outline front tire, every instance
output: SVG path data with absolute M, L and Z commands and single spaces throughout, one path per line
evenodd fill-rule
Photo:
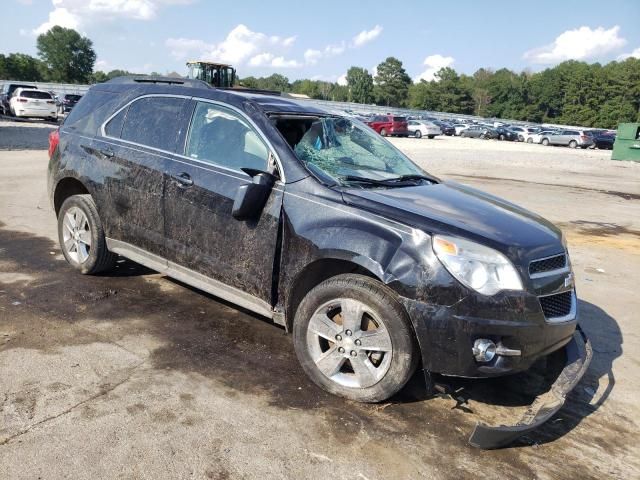
M 420 139 L 422 136 L 422 134 L 420 130 L 416 130 L 414 134 L 415 138 Z
M 541 142 L 543 144 L 541 145 L 548 146 L 549 144 L 549 139 L 545 138 L 543 138 Z
M 58 236 L 62 252 L 69 264 L 75 268 L 83 274 L 94 274 L 112 269 L 118 256 L 107 249 L 104 231 L 94 202 L 91 196 L 87 194 L 74 195 L 66 199 L 61 206 L 58 216 Z
M 330 278 L 312 289 L 305 297 L 296 311 L 293 329 L 294 344 L 297 356 L 304 370 L 314 383 L 330 393 L 361 402 L 380 402 L 396 394 L 406 383 L 414 372 L 418 362 L 418 350 L 408 315 L 391 290 L 374 279 L 362 275 L 346 274 Z
M 387 132 L 386 129 L 382 128 L 380 132 L 380 134 L 381 136 L 385 137 L 387 136 Z

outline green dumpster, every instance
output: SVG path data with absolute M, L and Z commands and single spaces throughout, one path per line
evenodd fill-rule
M 625 123 L 619 125 L 613 149 L 612 156 L 612 160 L 627 160 L 640 162 L 640 123 Z

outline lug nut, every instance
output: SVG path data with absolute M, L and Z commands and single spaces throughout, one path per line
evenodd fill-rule
M 350 330 L 346 330 L 345 332 L 347 336 L 351 336 L 352 335 L 352 331 Z
M 356 357 L 357 356 L 357 352 L 353 350 L 350 353 L 350 354 L 352 357 Z
M 356 346 L 360 346 L 361 345 L 361 341 L 360 339 L 356 339 L 354 343 L 355 343 Z
M 342 336 L 338 334 L 338 335 L 335 336 L 335 338 L 337 341 L 341 341 L 342 340 Z
M 346 350 L 342 347 L 339 347 L 338 349 L 339 353 L 344 353 L 345 351 Z

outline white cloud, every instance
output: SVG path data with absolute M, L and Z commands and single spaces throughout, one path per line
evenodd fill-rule
M 624 53 L 618 56 L 617 59 L 618 61 L 622 61 L 628 58 L 635 58 L 640 59 L 640 47 L 636 48 L 636 49 L 629 53 Z
M 312 65 L 318 62 L 318 60 L 322 58 L 322 51 L 314 49 L 307 49 L 304 53 L 304 58 L 307 64 L 312 64 Z
M 435 54 L 426 57 L 423 63 L 427 68 L 417 77 L 415 79 L 416 83 L 421 80 L 431 81 L 436 79 L 436 74 L 439 70 L 443 68 L 450 67 L 454 64 L 455 60 L 452 56 L 443 56 L 439 54 Z
M 348 84 L 347 79 L 347 74 L 345 73 L 337 78 L 337 83 L 342 86 L 346 86 Z
M 271 53 L 266 52 L 257 55 L 253 57 L 249 60 L 248 65 L 254 67 L 264 67 L 287 68 L 296 68 L 303 65 L 295 60 L 288 60 L 281 56 L 275 56 Z
M 355 48 L 360 47 L 368 43 L 376 38 L 382 33 L 383 27 L 377 24 L 373 29 L 369 30 L 364 30 L 360 32 L 360 33 L 353 37 L 352 42 L 352 46 Z
M 64 27 L 77 29 L 85 25 L 98 21 L 109 21 L 121 19 L 149 20 L 155 18 L 159 9 L 168 5 L 179 5 L 192 3 L 193 0 L 52 0 L 53 10 L 49 12 L 48 20 L 33 30 L 34 34 L 44 33 L 56 25 Z
M 235 65 L 246 64 L 253 67 L 267 67 L 294 68 L 302 65 L 299 61 L 286 59 L 283 53 L 295 42 L 296 37 L 269 36 L 263 33 L 253 31 L 243 24 L 240 24 L 229 32 L 225 39 L 218 43 L 208 43 L 202 40 L 185 38 L 170 38 L 165 41 L 165 45 L 169 48 L 170 54 L 177 59 L 186 59 L 189 55 L 200 59 L 227 62 Z
M 600 26 L 595 29 L 585 26 L 564 32 L 557 37 L 552 44 L 525 52 L 523 58 L 537 64 L 552 64 L 572 59 L 581 60 L 590 58 L 607 53 L 620 48 L 626 44 L 626 40 L 619 36 L 620 27 L 616 25 L 608 30 Z

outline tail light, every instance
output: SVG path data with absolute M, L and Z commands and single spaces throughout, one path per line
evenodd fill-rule
M 54 104 L 54 101 L 52 100 L 50 100 L 45 102 L 48 104 Z
M 584 135 L 582 135 L 581 134 L 580 139 L 585 142 L 589 140 L 589 137 Z
M 56 129 L 50 133 L 48 138 L 49 140 L 49 146 L 48 151 L 49 157 L 50 159 L 53 155 L 53 154 L 58 146 L 59 142 L 59 129 Z
M 27 103 L 29 99 L 20 97 L 16 99 L 18 100 L 16 101 L 23 103 Z

